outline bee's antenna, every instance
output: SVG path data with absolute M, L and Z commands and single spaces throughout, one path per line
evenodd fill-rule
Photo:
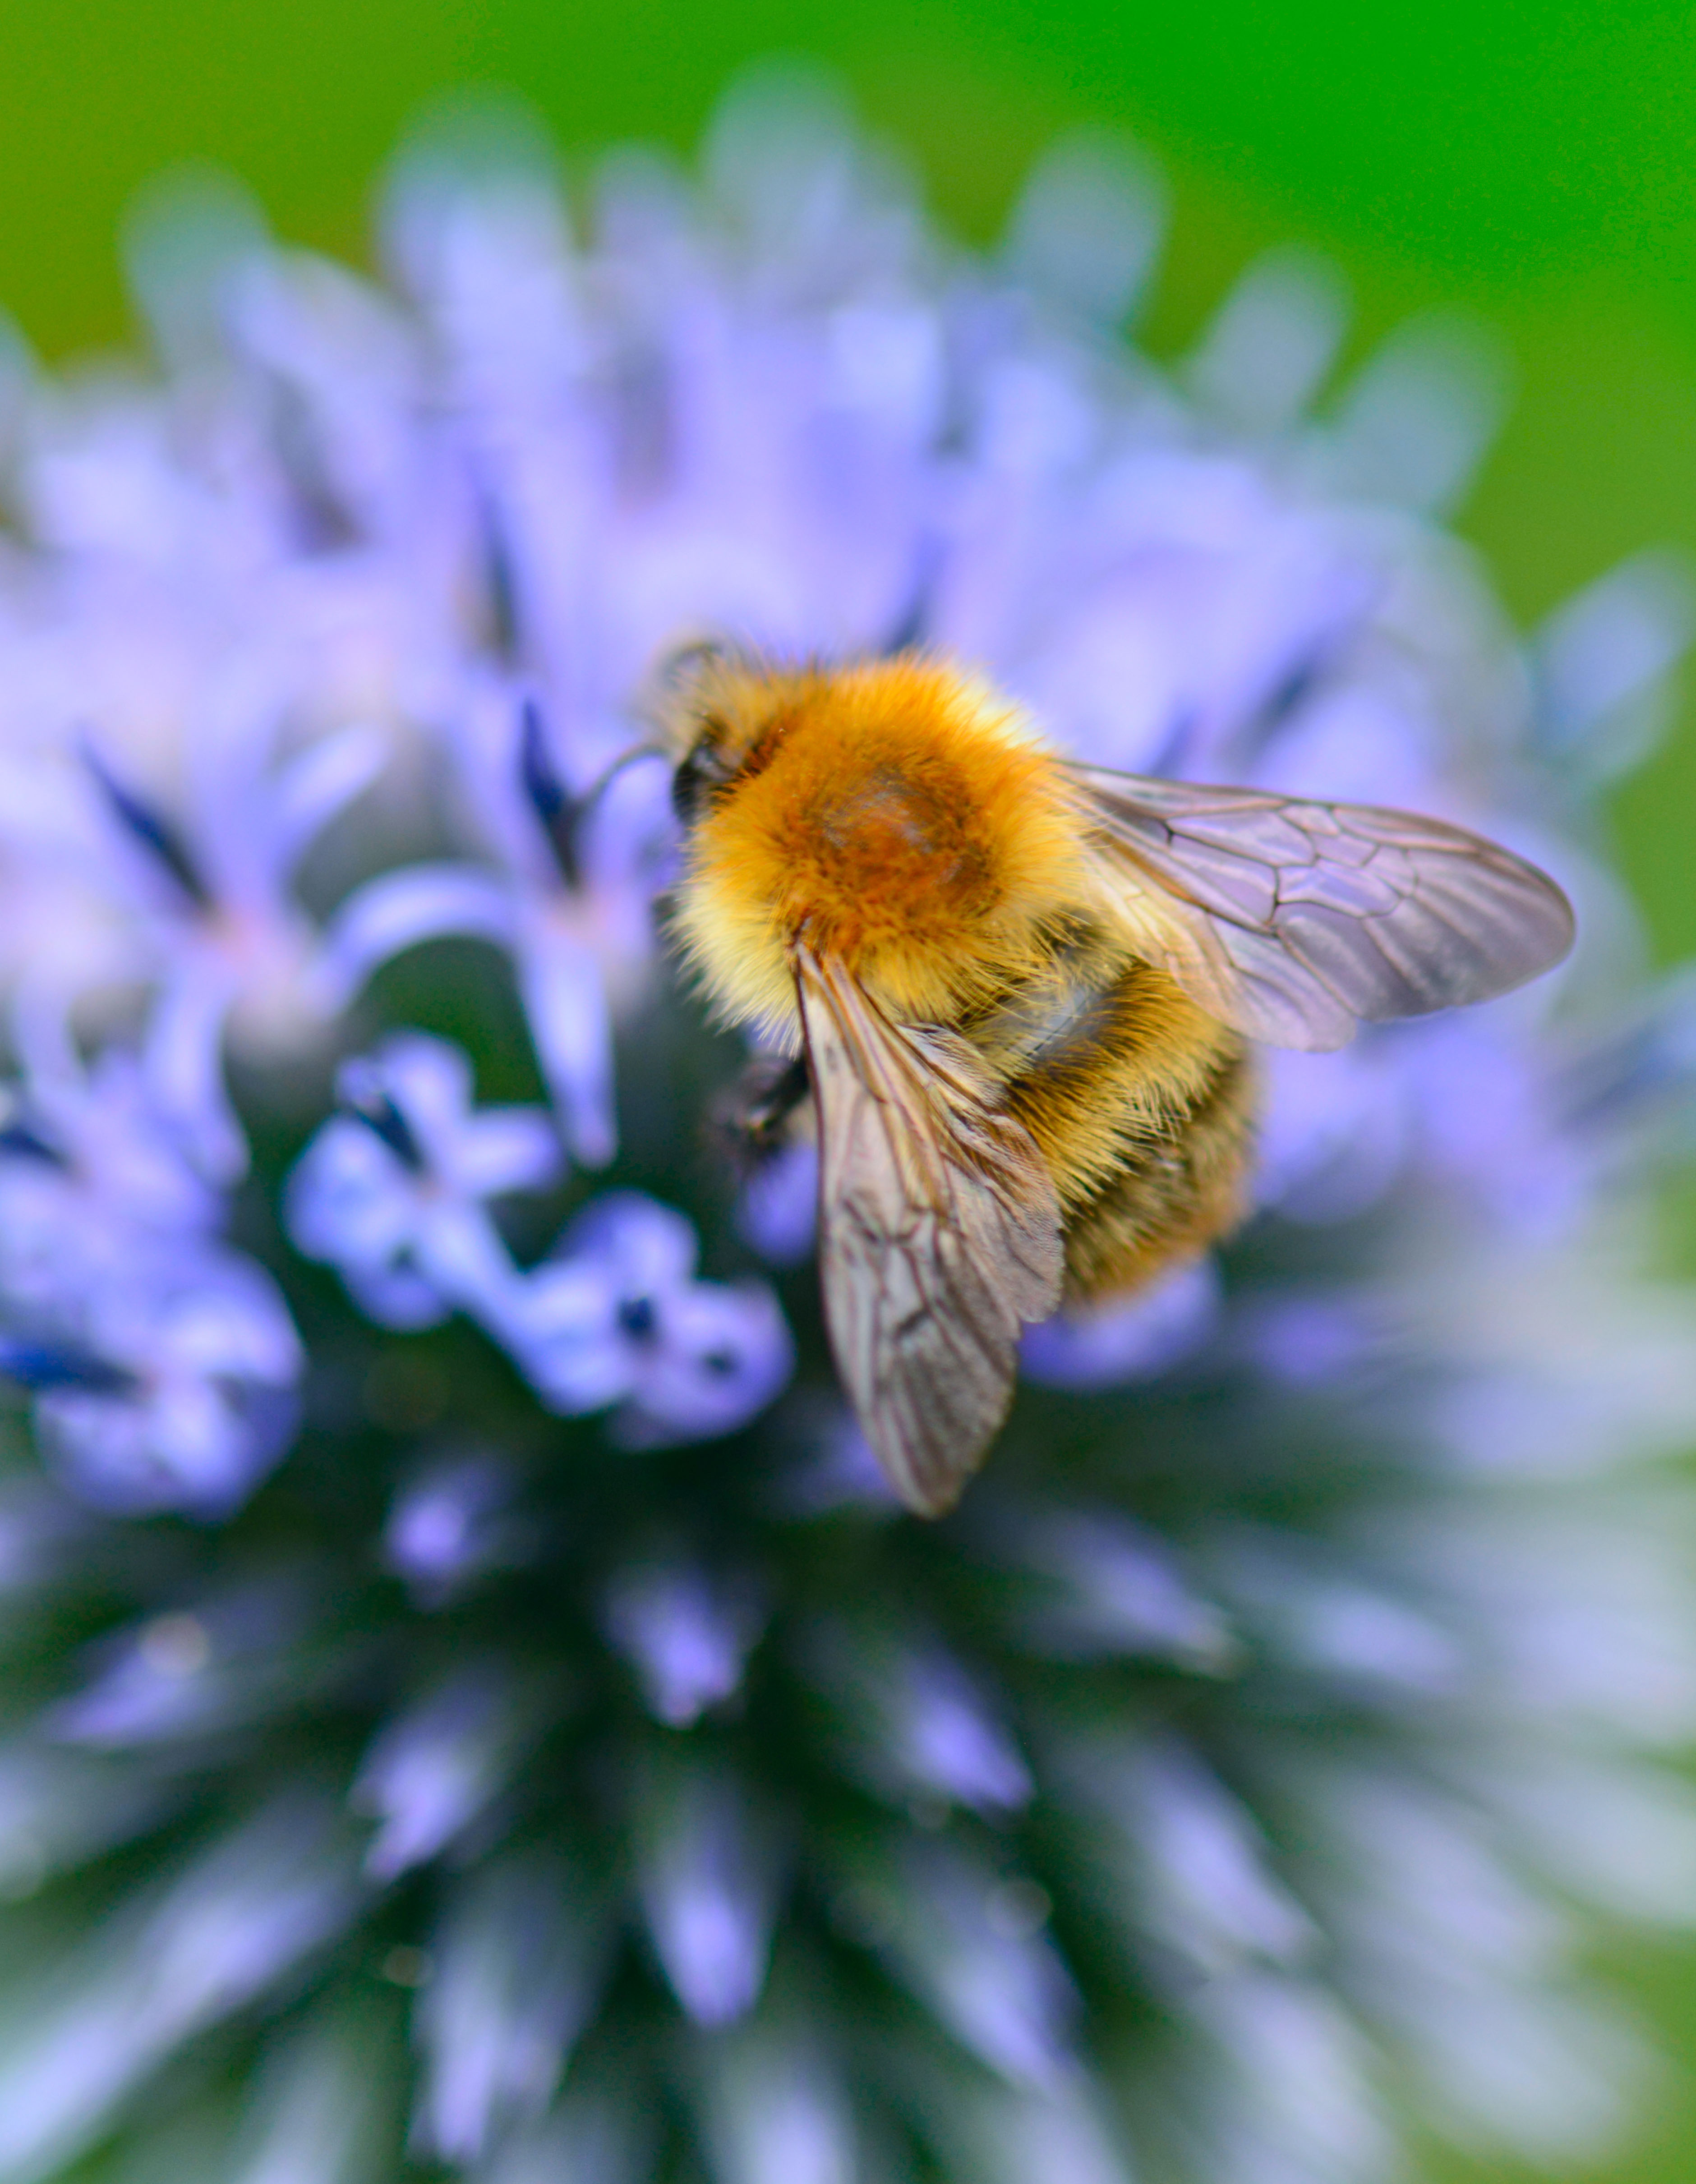
M 691 640 L 674 648 L 660 661 L 652 678 L 661 690 L 677 692 L 704 668 L 729 657 L 731 649 L 722 639 L 709 637 Z
M 665 745 L 656 742 L 644 742 L 631 747 L 616 757 L 584 792 L 579 801 L 579 810 L 585 812 L 593 807 L 616 776 L 639 760 L 649 757 L 668 760 L 671 755 Z

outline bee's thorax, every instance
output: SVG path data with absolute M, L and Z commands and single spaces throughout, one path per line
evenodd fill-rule
M 912 1020 L 948 1021 L 1036 958 L 1036 931 L 1082 884 L 1075 822 L 1058 792 L 1056 764 L 1018 714 L 954 669 L 908 658 L 828 673 L 718 668 L 711 695 L 711 768 L 720 779 L 690 826 L 689 867 L 677 919 L 685 944 L 726 1012 L 738 1018 L 791 1015 L 787 956 L 797 944 L 840 961 L 890 1011 Z

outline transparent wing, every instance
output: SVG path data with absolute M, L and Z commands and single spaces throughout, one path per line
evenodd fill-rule
M 1149 919 L 1154 953 L 1198 1004 L 1241 1032 L 1275 1045 L 1316 1050 L 1345 1045 L 1359 1020 L 1379 1021 L 1492 998 L 1552 967 L 1570 948 L 1575 928 L 1568 900 L 1545 874 L 1493 843 L 1443 822 L 1387 809 L 1302 802 L 1251 790 L 1197 786 L 1070 765 L 1063 769 L 1083 807 L 1100 863 L 1158 896 L 1158 912 Z
M 992 1110 L 983 1067 L 962 1040 L 893 1025 L 839 967 L 799 950 L 794 961 L 821 1139 L 821 1273 L 827 1319 L 838 1367 L 873 1450 L 901 1498 L 918 1513 L 936 1516 L 952 1506 L 1003 1419 L 1011 1399 L 1020 1325 L 1047 1317 L 1058 1303 L 1062 1269 L 1059 1212 L 1052 1180 L 1024 1126 Z

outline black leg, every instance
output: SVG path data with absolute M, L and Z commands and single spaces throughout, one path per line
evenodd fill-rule
M 716 1148 L 727 1153 L 744 1173 L 758 1166 L 783 1149 L 792 1119 L 811 1096 L 811 1086 L 806 1058 L 756 1056 L 732 1086 L 714 1103 L 711 1116 L 711 1135 Z

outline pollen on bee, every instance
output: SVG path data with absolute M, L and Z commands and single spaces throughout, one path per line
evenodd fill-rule
M 677 922 L 684 942 L 722 1008 L 734 1017 L 793 1018 L 789 950 L 796 942 L 837 960 L 890 1007 L 909 1017 L 945 1016 L 996 986 L 1030 959 L 1035 922 L 1079 885 L 1080 860 L 1074 825 L 1057 789 L 1054 760 L 1019 713 L 974 678 L 935 659 L 908 655 L 829 671 L 714 662 L 694 694 L 718 786 L 695 825 Z

